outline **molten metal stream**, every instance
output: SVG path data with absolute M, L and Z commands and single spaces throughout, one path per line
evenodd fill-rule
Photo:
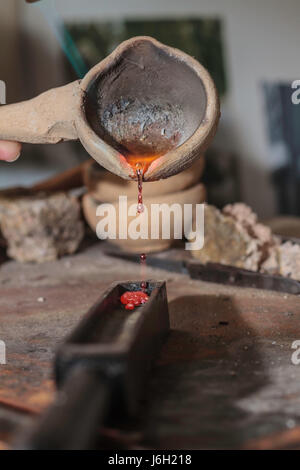
M 143 212 L 144 212 L 143 200 L 142 187 L 142 183 L 143 175 L 141 170 L 139 169 L 136 170 L 137 175 L 138 185 L 138 196 L 137 213 L 139 214 Z
M 146 270 L 147 266 L 146 265 L 146 261 L 147 257 L 146 254 L 142 253 L 140 256 L 141 274 L 141 279 L 142 279 L 141 283 L 141 287 L 143 291 L 145 291 L 147 287 L 146 278 Z
M 146 277 L 146 261 L 147 257 L 145 253 L 140 254 L 141 277 L 141 285 L 140 283 L 141 290 L 133 292 L 128 291 L 124 293 L 121 297 L 121 301 L 125 306 L 126 310 L 133 310 L 137 306 L 143 304 L 148 301 L 149 297 L 146 293 L 147 286 Z M 138 193 L 137 210 L 137 214 L 140 214 L 144 212 L 143 198 L 142 187 L 143 175 L 146 170 L 152 161 L 158 158 L 153 156 L 151 157 L 133 157 L 127 158 L 128 162 L 133 166 L 136 171 L 138 184 Z

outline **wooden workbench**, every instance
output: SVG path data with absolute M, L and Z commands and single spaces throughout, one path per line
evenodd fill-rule
M 166 280 L 172 330 L 156 366 L 145 398 L 143 415 L 140 421 L 123 430 L 103 429 L 101 439 L 107 446 L 133 448 L 261 448 L 300 447 L 300 366 L 291 364 L 292 342 L 300 338 L 300 303 L 298 297 L 286 294 L 230 287 L 192 280 L 186 275 L 148 268 L 147 278 Z M 79 253 L 59 260 L 38 265 L 30 264 L 22 265 L 13 261 L 3 261 L 0 267 L 0 339 L 6 342 L 7 365 L 0 365 L 0 439 L 5 443 L 10 442 L 18 426 L 25 425 L 36 417 L 53 399 L 52 362 L 55 347 L 76 324 L 112 281 L 139 279 L 139 265 L 106 256 L 103 251 L 104 243 L 98 242 Z

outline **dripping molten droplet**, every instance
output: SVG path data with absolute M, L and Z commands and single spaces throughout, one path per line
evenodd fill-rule
M 146 276 L 145 277 L 146 265 L 146 261 L 147 257 L 145 253 L 143 253 L 140 255 L 141 271 L 141 276 L 142 280 L 140 285 L 142 290 L 145 291 L 147 287 L 147 284 L 145 280 Z
M 143 212 L 144 212 L 143 198 L 142 189 L 142 184 L 143 174 L 141 168 L 137 168 L 136 173 L 137 173 L 138 187 L 138 196 L 137 213 L 139 214 Z

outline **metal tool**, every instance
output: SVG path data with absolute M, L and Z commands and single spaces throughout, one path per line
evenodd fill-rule
M 204 281 L 242 287 L 249 287 L 258 289 L 269 290 L 299 295 L 300 293 L 300 282 L 281 276 L 276 276 L 263 273 L 259 273 L 236 267 L 223 265 L 216 263 L 208 263 L 205 265 L 195 262 L 191 262 L 186 266 L 192 279 L 199 279 Z
M 58 349 L 55 361 L 55 371 L 56 381 L 59 388 L 56 399 L 38 423 L 31 430 L 25 429 L 16 441 L 15 447 L 19 449 L 84 449 L 91 448 L 97 436 L 97 431 L 101 424 L 115 422 L 134 416 L 138 413 L 141 398 L 148 373 L 165 339 L 169 329 L 169 319 L 166 287 L 164 282 L 149 281 L 147 284 L 148 302 L 132 311 L 125 310 L 120 301 L 121 295 L 128 290 L 140 290 L 140 282 L 115 283 L 90 310 L 73 332 Z
M 248 270 L 216 263 L 211 263 L 203 264 L 193 260 L 188 260 L 187 257 L 181 259 L 177 256 L 173 260 L 170 254 L 167 258 L 159 256 L 160 254 L 147 255 L 147 265 L 153 267 L 166 270 L 172 272 L 178 272 L 184 274 L 188 274 L 193 279 L 198 279 L 206 282 L 210 282 L 241 287 L 247 287 L 266 290 L 270 290 L 288 293 L 298 295 L 300 294 L 300 282 L 296 280 L 277 275 L 272 275 Z M 139 257 L 134 254 L 111 250 L 106 250 L 107 255 L 120 258 L 129 261 L 139 263 Z

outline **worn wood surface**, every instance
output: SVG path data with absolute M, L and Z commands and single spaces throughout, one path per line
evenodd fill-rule
M 124 430 L 104 429 L 100 438 L 107 446 L 137 448 L 261 448 L 300 447 L 300 366 L 291 364 L 292 342 L 300 338 L 300 297 L 279 293 L 224 286 L 191 280 L 185 275 L 149 268 L 147 278 L 167 280 L 167 287 L 172 331 L 154 371 L 144 403 L 144 411 L 141 421 Z M 104 243 L 99 242 L 76 255 L 65 257 L 58 261 L 36 265 L 5 261 L 0 265 L 0 339 L 5 341 L 7 350 L 7 365 L 0 365 L 0 439 L 8 443 L 19 424 L 32 419 L 52 401 L 54 392 L 51 363 L 56 346 L 108 286 L 112 281 L 135 279 L 139 276 L 139 265 L 107 256 L 103 252 Z

